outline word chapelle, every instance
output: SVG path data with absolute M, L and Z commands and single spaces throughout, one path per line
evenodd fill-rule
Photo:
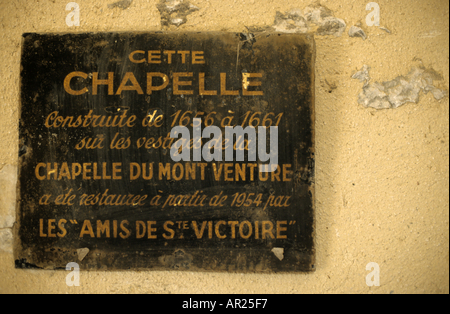
M 193 118 L 193 161 L 201 161 L 202 156 L 205 161 L 209 162 L 213 160 L 218 161 L 222 161 L 222 130 L 217 126 L 211 126 L 205 127 L 201 132 L 201 119 Z M 261 162 L 269 161 L 269 165 L 260 165 L 260 172 L 271 172 L 276 171 L 278 164 L 278 127 L 270 126 L 270 153 L 266 152 L 266 126 L 258 126 L 258 157 Z M 225 130 L 225 141 L 233 144 L 233 139 L 236 134 L 236 146 L 240 145 L 239 141 L 244 142 L 244 135 L 247 134 L 248 139 L 247 143 L 248 151 L 248 161 L 256 161 L 257 150 L 256 149 L 256 128 L 248 125 L 245 129 L 240 126 L 231 127 L 226 125 Z M 189 128 L 182 126 L 176 126 L 171 129 L 170 138 L 177 138 L 181 136 L 172 146 L 170 152 L 170 156 L 173 161 L 178 162 L 181 160 L 186 161 L 190 161 L 190 146 L 185 144 L 191 142 Z M 225 147 L 225 161 L 234 161 L 233 151 L 234 153 L 234 145 L 229 145 Z M 244 161 L 244 149 L 236 149 L 236 161 Z M 210 138 L 212 134 L 213 138 L 204 144 L 203 148 L 199 145 L 194 145 L 201 142 L 201 138 Z
M 140 94 L 144 94 L 142 87 L 136 78 L 133 72 L 126 72 L 122 79 L 120 84 L 116 91 L 114 91 L 114 72 L 107 72 L 107 78 L 99 79 L 99 72 L 94 72 L 90 75 L 84 72 L 79 71 L 75 71 L 68 74 L 64 80 L 64 88 L 67 93 L 71 95 L 80 95 L 90 92 L 86 86 L 80 89 L 75 89 L 70 85 L 73 79 L 79 82 L 80 78 L 89 82 L 88 77 L 92 76 L 91 82 L 92 84 L 91 95 L 97 95 L 99 86 L 104 85 L 108 86 L 108 95 L 121 95 L 123 91 L 134 91 Z M 142 63 L 155 64 L 165 63 L 170 64 L 174 63 L 174 60 L 183 64 L 189 63 L 193 65 L 206 63 L 203 55 L 203 51 L 152 50 L 147 52 L 141 50 L 137 50 L 130 53 L 129 60 L 133 63 L 138 64 Z M 239 96 L 240 90 L 227 90 L 227 73 L 220 73 L 220 91 L 214 90 L 206 90 L 205 85 L 205 72 L 198 72 L 198 80 L 195 85 L 198 89 L 198 95 L 207 96 L 222 95 Z M 193 85 L 194 76 L 193 72 L 171 72 L 173 95 L 194 95 L 194 90 L 188 88 Z M 167 74 L 159 72 L 147 72 L 145 85 L 146 87 L 146 94 L 150 95 L 155 91 L 160 91 L 168 87 L 170 79 Z M 257 79 L 262 77 L 262 73 L 242 73 L 242 96 L 263 96 L 263 91 L 252 88 L 261 86 L 262 82 Z M 103 72 L 100 76 L 104 77 L 106 76 Z M 248 90 L 251 85 L 252 90 Z

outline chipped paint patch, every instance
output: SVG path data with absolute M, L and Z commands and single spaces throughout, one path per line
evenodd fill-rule
M 278 32 L 291 33 L 314 33 L 318 35 L 333 35 L 340 38 L 346 27 L 346 24 L 344 20 L 334 17 L 332 11 L 324 6 L 318 4 L 314 4 L 306 7 L 303 11 L 297 8 L 291 10 L 284 14 L 280 12 L 276 12 L 275 20 L 273 26 L 271 26 L 271 30 Z
M 133 0 L 123 0 L 110 4 L 109 4 L 106 6 L 110 9 L 116 8 L 116 7 L 121 9 L 124 10 L 128 8 L 132 3 Z
M 15 217 L 11 215 L 8 215 L 0 217 L 0 229 L 5 228 L 12 228 L 15 222 Z
M 308 26 L 305 18 L 302 13 L 300 9 L 295 9 L 285 14 L 280 12 L 276 12 L 275 21 L 272 27 L 276 32 L 293 33 L 308 33 Z
M 171 255 L 164 255 L 159 257 L 159 262 L 164 265 L 171 268 L 178 269 L 189 269 L 190 266 L 193 260 L 193 256 L 192 255 L 185 252 L 184 250 L 178 249 Z
M 90 250 L 88 249 L 90 248 L 79 248 L 81 249 L 77 249 L 78 260 L 81 261 L 86 257 Z
M 0 228 L 12 228 L 15 221 L 16 192 L 17 176 L 17 166 L 9 165 L 5 165 L 0 172 Z
M 177 27 L 187 22 L 187 15 L 199 10 L 197 6 L 190 4 L 189 1 L 181 0 L 160 0 L 160 2 L 156 5 L 161 15 L 161 24 L 164 26 L 168 26 L 173 25 Z
M 354 74 L 352 77 L 353 79 L 357 79 L 361 82 L 365 82 L 365 83 L 369 81 L 370 79 L 369 73 L 370 67 L 366 65 L 364 65 L 362 69 Z
M 350 27 L 348 34 L 351 37 L 359 37 L 363 39 L 364 41 L 367 37 L 367 36 L 363 30 L 359 27 L 355 26 L 351 26 L 353 27 Z
M 0 229 L 0 252 L 4 251 L 2 252 L 12 253 L 12 243 L 13 241 L 12 230 L 8 228 L 9 229 Z
M 442 76 L 432 69 L 427 69 L 421 66 L 417 67 L 412 67 L 409 73 L 405 76 L 399 76 L 392 80 L 380 83 L 369 83 L 370 79 L 369 73 L 370 67 L 364 65 L 362 69 L 354 74 L 352 78 L 364 82 L 363 91 L 359 94 L 358 103 L 366 107 L 371 107 L 377 109 L 382 109 L 397 108 L 408 102 L 418 103 L 419 99 L 419 95 L 422 90 L 426 94 L 431 91 L 436 100 L 440 100 L 448 95 L 448 92 L 440 89 L 434 86 L 434 80 L 443 80 Z
M 429 31 L 423 32 L 417 37 L 422 38 L 433 38 L 438 36 L 441 35 L 441 32 L 436 30 L 431 30 Z
M 284 259 L 284 248 L 275 247 L 271 250 L 274 254 L 280 261 Z

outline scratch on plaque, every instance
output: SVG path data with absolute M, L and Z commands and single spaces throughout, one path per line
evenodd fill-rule
M 248 73 L 242 73 L 243 78 L 242 81 L 242 85 L 245 90 L 247 90 L 250 83 L 248 80 Z
M 280 261 L 284 259 L 284 248 L 275 247 L 271 250 L 274 254 Z
M 238 73 L 239 57 L 240 53 L 240 49 L 243 48 L 252 50 L 253 45 L 256 41 L 255 35 L 251 33 L 249 28 L 245 26 L 247 28 L 247 32 L 245 33 L 243 32 L 239 34 L 239 39 L 237 47 L 236 69 L 236 74 Z
M 89 252 L 89 249 L 87 248 L 80 248 L 82 249 L 77 249 L 78 260 L 81 261 L 86 257 Z

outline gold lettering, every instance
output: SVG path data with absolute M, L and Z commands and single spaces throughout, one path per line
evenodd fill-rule
M 98 72 L 93 72 L 92 85 L 93 88 L 92 93 L 93 95 L 97 95 L 98 89 L 98 85 L 108 85 L 108 95 L 112 95 L 114 94 L 113 90 L 114 86 L 113 87 L 114 80 L 113 82 L 114 72 L 108 72 L 108 79 L 103 80 L 99 80 L 98 77 Z
M 126 220 L 125 220 L 121 222 L 120 227 L 124 232 L 120 232 L 119 235 L 122 239 L 125 239 L 129 237 L 130 235 L 130 231 L 124 226 L 129 224 L 130 223 Z
M 283 164 L 283 181 L 291 181 L 291 178 L 288 178 L 287 175 L 292 174 L 292 171 L 289 171 L 288 168 L 291 168 L 291 164 Z
M 40 219 L 40 229 L 39 227 L 40 231 L 40 237 L 48 237 L 46 236 L 48 235 L 44 234 L 43 229 L 43 219 Z
M 80 237 L 81 238 L 86 234 L 90 235 L 90 237 L 95 238 L 94 232 L 93 231 L 92 226 L 89 220 L 85 220 L 82 227 L 79 238 Z
M 246 96 L 259 96 L 263 95 L 263 91 L 250 91 L 248 90 L 248 86 L 261 86 L 261 81 L 252 80 L 250 81 L 249 82 L 248 78 L 260 78 L 262 77 L 262 73 L 242 73 L 243 78 L 242 81 L 242 87 L 243 95 Z
M 67 230 L 64 228 L 64 224 L 68 222 L 67 221 L 66 219 L 60 219 L 58 223 L 58 228 L 62 231 L 57 233 L 58 237 L 63 237 L 67 234 Z
M 87 174 L 91 172 L 91 169 L 87 169 L 93 164 L 91 163 L 83 163 L 83 177 L 82 175 L 83 180 L 90 180 L 91 178 L 92 177 L 88 177 Z
M 205 64 L 204 55 L 203 57 L 204 52 L 202 51 L 192 51 L 192 64 Z
M 156 51 L 152 50 L 154 51 L 148 51 L 148 63 L 155 64 L 157 64 L 161 63 L 161 58 L 160 51 Z
M 283 236 L 281 233 L 283 231 L 287 231 L 287 227 L 282 227 L 282 223 L 283 225 L 287 225 L 287 221 L 277 221 L 277 239 L 286 239 L 287 237 L 288 236 L 284 234 Z
M 226 237 L 226 235 L 221 235 L 219 231 L 220 225 L 226 225 L 226 222 L 224 221 L 218 221 L 215 226 L 215 232 L 216 236 L 220 239 L 225 239 Z
M 53 170 L 51 167 L 51 163 L 47 163 L 47 179 L 50 180 L 50 175 L 54 174 L 54 180 L 57 180 L 57 173 L 58 165 L 55 161 L 54 166 Z
M 248 239 L 252 234 L 252 224 L 248 221 L 243 221 L 239 226 L 239 231 L 240 237 L 244 239 Z M 244 233 L 244 227 L 247 226 L 248 230 L 248 234 L 246 236 Z
M 116 95 L 120 95 L 123 91 L 132 91 L 134 90 L 138 92 L 138 94 L 144 94 L 144 92 L 143 91 L 132 72 L 126 72 L 126 73 L 116 93 Z M 132 84 L 131 86 L 126 84 L 129 80 Z
M 138 60 L 134 59 L 134 55 L 137 54 L 145 54 L 145 51 L 139 50 L 137 50 L 130 53 L 129 58 L 130 61 L 134 63 L 142 63 L 146 61 L 145 58 L 144 58 L 140 60 Z
M 262 224 L 262 239 L 265 239 L 267 234 L 268 235 L 269 235 L 271 239 L 275 238 L 272 232 L 273 228 L 273 223 L 269 221 L 263 221 Z M 265 227 L 268 226 L 268 228 Z
M 173 239 L 173 238 L 175 234 L 174 230 L 169 227 L 168 225 L 174 226 L 173 225 L 175 224 L 171 221 L 166 221 L 163 226 L 164 230 L 169 232 L 169 234 L 164 233 L 163 236 L 166 239 Z
M 146 232 L 146 226 L 144 222 L 142 221 L 136 221 L 136 238 L 139 239 L 143 238 Z M 140 231 L 142 227 L 142 232 L 140 232 Z
M 113 164 L 112 176 L 113 180 L 119 180 L 123 178 L 117 174 L 121 172 L 120 166 L 121 168 L 122 163 L 113 163 L 112 166 Z
M 200 71 L 199 76 L 199 95 L 217 95 L 217 91 L 213 90 L 205 90 L 205 73 L 201 73 Z
M 233 181 L 233 177 L 228 176 L 230 175 L 234 172 L 232 171 L 234 170 L 230 169 L 233 165 L 233 163 L 225 163 L 224 168 L 224 180 L 227 181 Z
M 190 54 L 190 51 L 178 51 L 178 55 L 179 54 L 181 55 L 182 63 L 183 64 L 187 63 L 186 62 L 186 55 Z
M 157 235 L 152 234 L 152 232 L 156 232 L 157 230 L 157 228 L 152 228 L 152 226 L 156 224 L 156 221 L 147 221 L 147 225 L 148 239 L 156 239 L 157 237 Z
M 231 238 L 234 239 L 236 238 L 236 230 L 235 228 L 237 224 L 238 226 L 239 222 L 237 221 L 229 221 L 228 224 L 229 225 L 231 226 Z
M 164 53 L 162 54 L 166 54 L 168 58 L 168 64 L 171 64 L 172 62 L 172 55 L 176 53 L 176 51 L 169 50 L 166 50 L 162 52 Z
M 181 180 L 182 179 L 184 175 L 183 170 L 183 165 L 180 163 L 175 163 L 172 168 L 172 178 L 177 181 Z M 177 175 L 177 169 L 179 169 L 179 175 Z
M 235 95 L 239 95 L 239 91 L 237 90 L 233 91 L 231 90 L 227 90 L 226 87 L 226 78 L 227 74 L 225 73 L 220 73 L 220 77 L 221 91 L 221 95 L 231 95 L 231 96 Z
M 166 176 L 168 181 L 169 179 L 170 181 L 170 163 L 166 163 L 164 167 L 162 163 L 159 163 L 159 180 L 162 180 L 162 176 Z
M 193 90 L 179 90 L 179 86 L 190 86 L 192 85 L 192 81 L 180 81 L 179 78 L 182 77 L 189 77 L 193 76 L 193 72 L 175 72 L 177 73 L 173 73 L 173 94 L 176 95 L 191 95 L 193 94 Z
M 196 221 L 192 221 L 192 225 L 197 238 L 197 239 L 201 239 L 203 235 L 204 231 L 206 227 L 207 221 L 203 221 L 200 231 L 199 229 Z
M 46 178 L 46 176 L 45 175 L 41 176 L 39 173 L 39 169 L 42 167 L 46 168 L 46 164 L 44 163 L 40 163 L 36 166 L 35 171 L 35 175 L 38 180 L 45 180 Z
M 163 89 L 166 88 L 169 83 L 169 79 L 167 75 L 163 73 L 157 72 L 151 72 L 147 73 L 147 94 L 151 95 L 152 93 L 152 91 L 158 91 Z M 162 85 L 156 86 L 153 85 L 153 77 L 160 77 L 163 81 Z
M 110 224 L 109 220 L 107 220 L 103 223 L 102 224 L 101 220 L 97 220 L 97 238 L 100 238 L 103 233 L 106 233 L 106 237 L 109 238 L 110 238 Z
M 70 82 L 73 77 L 82 77 L 83 79 L 87 79 L 88 75 L 87 74 L 83 72 L 79 72 L 75 71 L 76 72 L 72 72 L 67 75 L 64 80 L 64 88 L 66 92 L 72 95 L 81 95 L 89 91 L 88 90 L 87 86 L 82 89 L 77 91 L 72 89 L 70 86 Z

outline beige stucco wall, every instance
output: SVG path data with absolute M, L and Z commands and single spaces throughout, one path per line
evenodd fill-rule
M 445 0 L 378 0 L 381 10 L 381 25 L 389 29 L 391 33 L 365 23 L 367 0 L 338 0 L 321 2 L 347 23 L 347 29 L 341 37 L 316 35 L 317 56 L 316 72 L 316 272 L 308 274 L 265 274 L 166 272 L 82 272 L 80 287 L 66 287 L 65 278 L 68 272 L 58 271 L 16 270 L 11 249 L 11 229 L 14 219 L 14 196 L 18 150 L 18 119 L 21 34 L 27 32 L 155 31 L 163 29 L 155 0 L 134 0 L 127 9 L 107 7 L 115 0 L 79 1 L 81 27 L 68 27 L 65 22 L 67 0 L 0 0 L 0 183 L 0 293 L 90 293 L 105 292 L 174 293 L 449 293 L 449 97 L 437 101 L 431 93 L 421 93 L 419 103 L 407 103 L 396 109 L 379 110 L 362 106 L 356 102 L 364 84 L 350 77 L 365 64 L 370 66 L 371 82 L 392 80 L 400 75 L 405 75 L 421 60 L 425 68 L 432 68 L 444 78 L 434 85 L 448 91 L 449 73 L 449 3 Z M 187 23 L 179 27 L 171 26 L 170 31 L 222 31 L 241 32 L 252 26 L 266 27 L 273 24 L 276 11 L 285 12 L 294 8 L 304 9 L 310 0 L 192 0 L 199 10 L 187 16 Z M 379 263 L 381 286 L 366 286 L 366 265 L 370 262 Z M 348 37 L 347 30 L 360 21 L 368 36 L 366 40 Z

